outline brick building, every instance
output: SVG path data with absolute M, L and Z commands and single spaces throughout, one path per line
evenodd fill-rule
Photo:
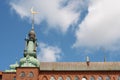
M 24 57 L 20 59 L 20 61 L 18 64 L 17 62 L 14 64 L 10 65 L 10 70 L 0 71 L 0 80 L 120 80 L 120 62 L 90 62 L 88 56 L 86 62 L 38 62 L 36 53 L 37 43 L 36 34 L 34 30 L 34 26 L 33 26 L 28 35 L 28 38 L 25 39 L 26 45 L 24 52 Z

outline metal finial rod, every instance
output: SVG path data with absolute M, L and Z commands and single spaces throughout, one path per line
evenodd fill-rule
M 32 14 L 32 29 L 34 29 L 34 14 Z
M 35 11 L 34 10 L 33 6 L 31 9 L 32 17 L 32 29 L 34 29 L 34 14 L 35 14 L 39 13 Z

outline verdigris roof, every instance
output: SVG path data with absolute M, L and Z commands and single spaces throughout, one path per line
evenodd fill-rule
M 40 62 L 40 70 L 50 71 L 54 71 L 52 70 L 57 71 L 64 71 L 62 70 L 67 71 L 104 71 L 102 70 L 107 71 L 105 70 L 110 71 L 115 71 L 113 70 L 118 71 L 120 71 L 120 62 L 90 62 L 88 66 L 86 62 Z

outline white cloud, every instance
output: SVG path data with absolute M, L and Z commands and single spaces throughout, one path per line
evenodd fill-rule
M 85 47 L 92 48 L 99 47 L 103 47 L 110 50 L 116 50 L 120 49 L 120 20 L 120 0 L 91 0 L 91 3 L 89 4 L 88 13 L 84 20 L 82 22 L 79 26 L 79 28 L 80 29 L 76 30 L 76 37 L 77 39 L 74 45 L 72 46 L 77 47 Z
M 44 43 L 40 43 L 39 45 L 40 49 L 40 52 L 38 56 L 38 59 L 43 62 L 55 62 L 61 58 L 60 53 L 61 55 L 61 49 L 55 46 L 50 46 Z
M 77 20 L 78 21 L 80 14 L 80 12 L 81 8 L 85 5 L 83 5 L 85 0 L 12 0 L 10 3 L 11 6 L 13 10 L 15 10 L 17 14 L 19 14 L 21 18 L 25 18 L 25 17 L 29 18 L 31 17 L 30 10 L 31 7 L 34 6 L 35 10 L 41 12 L 35 16 L 35 22 L 36 24 L 40 24 L 40 22 L 45 20 L 48 24 L 50 28 L 55 28 L 62 31 L 62 32 L 66 32 L 67 30 L 70 26 L 71 25 L 76 24 Z M 61 5 L 65 3 L 66 3 L 67 2 L 66 6 Z

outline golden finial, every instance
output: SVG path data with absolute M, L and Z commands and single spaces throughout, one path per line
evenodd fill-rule
M 34 7 L 31 8 L 32 20 L 32 29 L 34 29 L 34 14 L 38 14 L 38 12 L 34 11 Z

